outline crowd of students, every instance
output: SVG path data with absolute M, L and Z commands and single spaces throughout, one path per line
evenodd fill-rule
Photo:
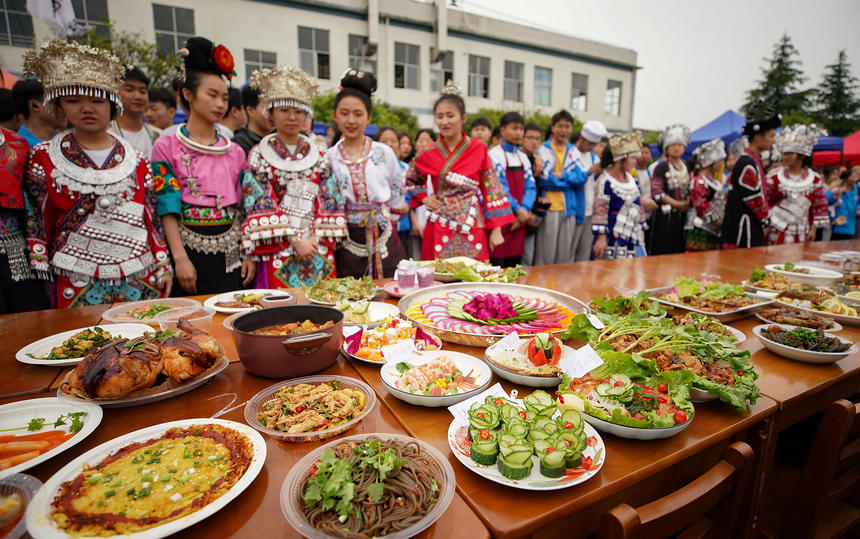
M 318 81 L 291 65 L 257 69 L 241 90 L 229 86 L 234 62 L 227 48 L 195 36 L 182 51 L 182 68 L 171 90 L 150 87 L 146 73 L 124 65 L 109 52 L 59 40 L 25 55 L 25 68 L 31 75 L 0 97 L 2 131 L 0 205 L 0 311 L 7 312 L 50 307 L 58 308 L 181 295 L 216 293 L 250 287 L 266 288 L 303 286 L 331 276 L 391 277 L 401 260 L 466 256 L 504 266 L 552 264 L 703 250 L 854 236 L 860 169 L 826 171 L 824 178 L 810 168 L 811 151 L 820 132 L 813 126 L 790 126 L 776 135 L 779 117 L 749 118 L 741 141 L 727 150 L 720 138 L 699 146 L 685 162 L 690 130 L 672 125 L 660 135 L 660 156 L 654 160 L 638 132 L 608 134 L 604 124 L 591 120 L 574 134 L 574 118 L 564 109 L 554 115 L 545 131 L 516 112 L 504 113 L 495 127 L 485 118 L 468 118 L 458 87 L 450 81 L 433 105 L 436 130 L 423 129 L 413 138 L 388 126 L 379 128 L 375 141 L 364 135 L 372 120 L 373 73 L 352 69 L 345 73 L 334 101 L 333 124 L 326 136 L 313 135 L 312 102 L 318 92 Z M 177 109 L 187 116 L 183 123 L 173 123 Z

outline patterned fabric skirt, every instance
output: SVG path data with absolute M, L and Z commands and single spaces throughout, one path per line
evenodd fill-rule
M 719 237 L 701 228 L 694 228 L 686 232 L 686 251 L 696 251 L 719 250 L 721 243 Z

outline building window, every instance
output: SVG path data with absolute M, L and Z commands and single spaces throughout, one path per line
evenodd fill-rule
M 551 106 L 552 79 L 552 69 L 543 67 L 537 67 L 536 65 L 534 75 L 534 105 Z
M 440 92 L 445 85 L 449 80 L 453 80 L 454 60 L 454 56 L 452 51 L 446 51 L 442 61 L 434 64 L 436 67 L 431 68 L 430 77 L 430 90 L 436 93 Z
M 521 102 L 522 98 L 523 76 L 524 64 L 510 61 L 505 61 L 504 80 L 504 100 L 510 101 Z
M 478 97 L 489 98 L 489 93 L 490 59 L 491 58 L 473 55 L 469 55 L 469 82 L 468 95 L 471 97 Z
M 368 38 L 364 36 L 349 34 L 348 38 L 349 56 L 349 67 L 366 71 L 376 74 L 377 69 L 377 65 L 376 61 L 370 57 L 365 55 L 367 48 Z
M 621 107 L 621 94 L 622 84 L 620 81 L 608 80 L 607 86 L 606 97 L 605 110 L 608 115 L 619 116 Z
M 194 14 L 193 9 L 153 4 L 153 13 L 156 36 L 156 43 L 161 53 L 172 55 L 185 46 L 187 40 L 195 35 Z
M 35 39 L 32 18 L 28 12 L 26 6 L 26 0 L 0 0 L 0 41 L 0 45 L 7 45 L 21 47 L 35 47 Z
M 573 73 L 572 78 L 571 101 L 570 106 L 572 110 L 586 111 L 587 107 L 587 98 L 588 76 L 583 74 Z
M 330 64 L 329 31 L 327 30 L 304 27 L 298 26 L 299 51 L 300 67 L 311 75 L 320 79 L 330 79 Z
M 106 23 L 109 17 L 108 13 L 107 0 L 72 0 L 72 4 L 75 12 L 77 22 L 90 27 L 97 38 L 103 38 L 110 37 Z
M 254 70 L 266 67 L 275 67 L 277 64 L 277 56 L 275 52 L 271 52 L 255 50 L 244 49 L 245 69 L 245 74 L 246 78 L 250 76 Z
M 394 84 L 395 88 L 419 89 L 419 84 L 420 46 L 395 42 L 394 75 Z

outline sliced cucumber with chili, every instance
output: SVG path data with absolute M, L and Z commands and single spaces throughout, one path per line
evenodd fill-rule
M 472 444 L 470 452 L 471 459 L 477 463 L 488 466 L 496 463 L 499 450 L 498 444 L 495 441 L 491 440 L 489 441 L 477 441 Z
M 539 456 L 545 452 L 547 448 L 554 445 L 551 440 L 545 439 L 534 440 L 533 446 L 534 448 L 534 453 Z
M 554 447 L 550 446 L 543 453 L 539 455 L 540 465 L 540 471 L 542 475 L 552 478 L 557 478 L 563 476 L 565 472 L 565 452 Z
M 498 456 L 497 465 L 500 473 L 505 477 L 509 479 L 516 480 L 524 479 L 530 475 L 533 464 L 531 457 L 531 452 L 515 452 L 506 456 L 502 455 Z
M 518 438 L 525 438 L 530 430 L 529 425 L 522 421 L 518 420 L 514 420 L 504 425 L 503 432 L 514 436 Z
M 552 396 L 546 392 L 541 390 L 537 390 L 524 398 L 523 403 L 527 411 L 530 411 L 539 416 L 551 417 L 557 408 Z
M 514 418 L 519 417 L 517 407 L 509 403 L 505 403 L 500 407 L 499 412 L 500 418 L 502 422 L 507 422 Z
M 566 468 L 574 468 L 580 466 L 582 462 L 582 451 L 574 452 L 566 451 L 564 454 L 564 463 Z
M 478 429 L 494 429 L 499 423 L 499 416 L 495 409 L 487 406 L 480 406 L 470 409 L 469 414 L 470 427 Z

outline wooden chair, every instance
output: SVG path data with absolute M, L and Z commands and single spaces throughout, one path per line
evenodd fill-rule
M 723 451 L 722 460 L 701 476 L 682 488 L 664 497 L 637 508 L 622 503 L 604 514 L 596 537 L 604 539 L 668 537 L 676 534 L 680 537 L 727 537 L 731 535 L 742 500 L 747 492 L 753 466 L 754 454 L 750 446 L 742 442 L 734 442 Z
M 802 538 L 821 537 L 857 537 L 860 532 L 860 420 L 860 404 L 841 399 L 830 404 L 825 411 L 802 470 L 798 471 L 783 463 L 775 462 L 764 492 L 764 505 L 761 516 L 761 535 L 768 537 Z

